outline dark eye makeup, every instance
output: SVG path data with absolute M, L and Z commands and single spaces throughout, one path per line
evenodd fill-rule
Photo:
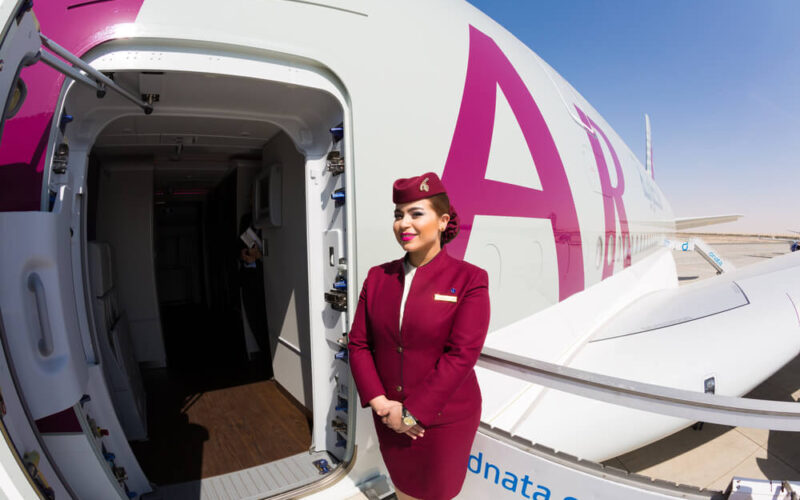
M 415 208 L 411 210 L 410 209 L 409 214 L 413 217 L 417 217 L 425 215 L 425 211 L 423 209 L 419 208 Z M 399 219 L 403 217 L 404 216 L 403 212 L 402 212 L 398 210 L 394 212 L 394 217 L 395 219 Z

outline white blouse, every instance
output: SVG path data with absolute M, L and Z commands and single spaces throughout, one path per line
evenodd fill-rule
M 402 327 L 403 316 L 406 302 L 417 267 L 409 263 L 407 259 L 404 262 L 405 277 L 404 284 L 404 288 L 400 308 L 400 327 Z

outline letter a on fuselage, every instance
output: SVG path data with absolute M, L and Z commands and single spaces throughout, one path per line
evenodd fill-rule
M 460 218 L 461 235 L 448 244 L 448 251 L 457 258 L 464 258 L 475 216 L 479 215 L 549 219 L 553 229 L 558 265 L 559 301 L 585 288 L 581 237 L 575 205 L 564 167 L 551 134 L 533 97 L 519 75 L 503 52 L 490 37 L 470 25 L 469 32 L 470 44 L 466 80 L 459 113 L 443 175 L 443 181 Z M 541 182 L 542 190 L 486 179 L 486 173 L 494 129 L 497 87 L 502 90 L 519 125 Z M 529 164 L 521 168 L 532 168 Z

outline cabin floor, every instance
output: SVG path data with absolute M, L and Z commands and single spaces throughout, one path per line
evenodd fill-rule
M 688 428 L 649 445 L 604 462 L 606 465 L 664 480 L 716 490 L 724 490 L 733 476 L 757 479 L 800 480 L 800 433 L 784 432 L 726 426 L 704 423 L 701 429 Z M 700 236 L 729 261 L 740 267 L 790 252 L 788 242 L 768 242 L 757 237 L 741 237 L 708 234 Z M 750 398 L 783 401 L 800 401 L 800 355 L 746 396 Z M 696 253 L 674 252 L 680 284 L 685 284 L 714 276 L 716 272 Z
M 162 319 L 169 368 L 144 370 L 143 376 L 148 398 L 148 420 L 149 440 L 131 443 L 134 452 L 149 480 L 160 485 L 198 480 L 259 465 L 308 450 L 311 443 L 311 414 L 285 392 L 272 377 L 266 359 L 247 360 L 243 339 L 238 338 L 240 330 L 230 323 L 236 319 L 220 317 L 201 305 L 162 306 Z

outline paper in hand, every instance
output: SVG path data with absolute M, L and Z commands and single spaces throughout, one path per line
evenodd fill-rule
M 247 248 L 257 247 L 259 251 L 262 251 L 261 241 L 259 237 L 251 227 L 248 227 L 245 232 L 240 235 L 240 239 L 244 242 Z

